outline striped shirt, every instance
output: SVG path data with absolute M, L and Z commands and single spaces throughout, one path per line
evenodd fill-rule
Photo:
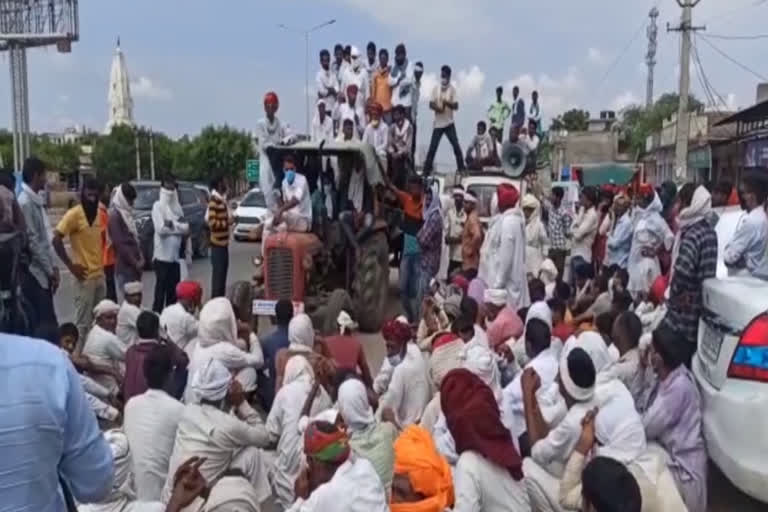
M 223 247 L 228 245 L 229 241 L 229 234 L 231 223 L 227 205 L 224 199 L 216 193 L 212 193 L 208 205 L 208 216 L 207 220 L 210 231 L 210 243 L 215 246 Z

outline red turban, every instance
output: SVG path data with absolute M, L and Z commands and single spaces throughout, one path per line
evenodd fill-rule
M 649 293 L 649 299 L 656 304 L 661 304 L 664 300 L 664 296 L 668 283 L 668 279 L 665 275 L 661 275 L 656 278 L 651 287 Z
M 358 86 L 355 84 L 349 84 L 346 90 L 348 96 L 352 91 L 355 93 L 359 92 L 358 91 Z
M 444 333 L 446 334 L 441 334 L 437 336 L 434 340 L 432 344 L 432 349 L 433 351 L 439 347 L 447 344 L 460 338 L 456 334 L 450 333 Z
M 176 292 L 177 300 L 195 300 L 200 301 L 202 298 L 202 289 L 199 283 L 195 281 L 188 281 L 180 281 L 176 287 Z
M 453 277 L 451 283 L 459 287 L 466 295 L 469 285 L 469 281 L 464 275 L 458 274 Z
M 497 186 L 498 205 L 500 210 L 503 210 L 514 207 L 517 203 L 519 198 L 519 193 L 516 187 L 510 184 L 503 183 Z
M 382 334 L 384 338 L 402 343 L 409 341 L 412 337 L 411 329 L 410 326 L 403 322 L 396 319 L 392 319 L 385 323 L 382 328 Z
M 267 105 L 271 104 L 276 106 L 279 105 L 279 100 L 277 94 L 271 91 L 265 94 L 264 99 L 264 104 Z
M 370 113 L 378 113 L 380 116 L 383 112 L 383 109 L 380 103 L 379 103 L 375 101 L 371 101 L 368 105 L 368 109 Z
M 495 464 L 508 470 L 515 480 L 521 480 L 523 476 L 522 469 L 522 460 L 513 443 L 510 433 L 501 422 L 499 408 L 493 392 L 479 377 L 468 370 L 462 368 L 450 371 L 444 378 L 440 387 L 441 407 L 446 419 L 449 430 L 454 439 L 457 453 L 460 454 L 466 451 L 475 451 Z
M 339 463 L 344 461 L 348 458 L 350 451 L 349 441 L 346 433 L 334 425 L 332 432 L 326 432 L 320 428 L 317 422 L 313 422 L 308 425 L 304 435 L 304 449 L 306 456 L 321 462 L 332 463 Z
M 654 189 L 652 185 L 648 183 L 644 183 L 640 185 L 639 190 L 640 195 L 643 196 L 647 197 L 653 195 L 654 191 Z

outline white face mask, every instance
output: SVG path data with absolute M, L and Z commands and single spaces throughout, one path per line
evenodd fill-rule
M 388 356 L 387 358 L 391 366 L 394 367 L 398 366 L 402 361 L 403 360 L 403 356 L 401 354 L 397 354 L 392 356 Z
M 441 78 L 441 84 L 443 87 L 447 87 L 449 84 L 449 79 L 447 78 Z
M 352 58 L 351 63 L 352 68 L 354 71 L 358 71 L 361 67 L 361 62 L 359 57 L 356 57 Z

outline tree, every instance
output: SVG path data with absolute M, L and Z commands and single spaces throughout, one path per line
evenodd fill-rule
M 2 164 L 0 168 L 6 169 L 10 169 L 14 166 L 13 157 L 13 136 L 8 130 L 0 129 L 0 161 Z
M 109 134 L 99 137 L 94 143 L 92 159 L 96 175 L 104 182 L 112 185 L 135 178 L 136 169 L 135 140 L 135 132 L 133 128 L 126 126 L 114 126 Z
M 79 169 L 81 149 L 79 143 L 71 143 L 55 144 L 46 137 L 42 136 L 33 136 L 31 152 L 45 163 L 49 170 L 67 174 L 77 171 Z
M 549 130 L 587 131 L 588 123 L 590 118 L 590 114 L 587 110 L 575 109 L 569 110 L 553 119 Z
M 192 142 L 191 161 L 193 170 L 191 179 L 200 180 L 207 180 L 215 173 L 222 173 L 233 184 L 242 179 L 244 174 L 246 160 L 253 157 L 253 149 L 250 136 L 246 132 L 237 130 L 226 125 L 222 127 L 215 127 L 211 125 L 204 128 L 201 132 Z

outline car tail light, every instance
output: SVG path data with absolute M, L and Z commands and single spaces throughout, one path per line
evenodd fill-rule
M 728 377 L 768 382 L 768 313 L 763 313 L 752 320 L 744 330 L 742 334 L 728 370 Z

